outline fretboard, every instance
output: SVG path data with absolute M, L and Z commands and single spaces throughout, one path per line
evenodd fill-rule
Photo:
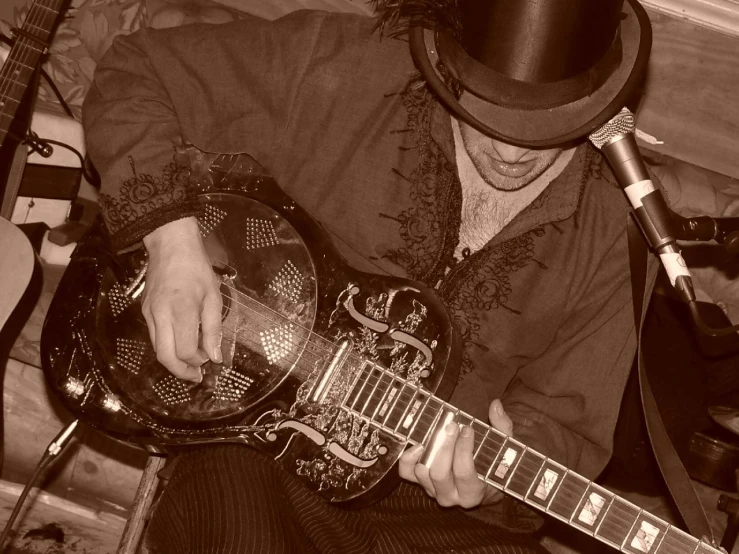
M 46 48 L 65 0 L 35 0 L 32 4 L 21 28 L 16 34 L 14 43 L 0 73 L 0 145 L 2 145 L 39 61 Z
M 427 444 L 449 420 L 472 427 L 475 433 L 474 460 L 479 477 L 493 486 L 621 551 L 636 554 L 721 554 L 719 550 L 679 529 L 508 436 L 446 403 L 419 387 L 370 362 L 365 362 L 343 403 L 344 408 L 410 444 Z

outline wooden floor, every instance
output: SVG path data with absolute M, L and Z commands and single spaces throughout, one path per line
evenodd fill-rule
M 35 490 L 24 503 L 25 508 L 14 526 L 14 539 L 1 554 L 71 553 L 80 554 L 112 554 L 116 551 L 148 454 L 111 440 L 88 428 L 81 427 L 65 451 L 46 472 Z M 0 524 L 5 525 L 24 484 L 28 481 L 47 446 L 71 418 L 51 397 L 40 369 L 11 359 L 6 366 L 3 389 L 4 459 L 0 481 Z
M 32 489 L 14 526 L 11 540 L 2 552 L 8 554 L 115 554 L 126 520 L 123 516 L 92 510 L 37 489 Z M 22 490 L 22 485 L 0 481 L 0 522 L 5 523 L 10 515 Z

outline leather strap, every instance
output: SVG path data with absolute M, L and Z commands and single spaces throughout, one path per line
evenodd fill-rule
M 627 227 L 635 322 L 638 342 L 637 355 L 638 373 L 641 395 L 647 430 L 657 462 L 665 482 L 689 532 L 696 538 L 717 544 L 705 512 L 691 481 L 668 435 L 648 380 L 642 352 L 642 332 L 653 285 L 647 286 L 647 276 L 649 249 L 633 217 L 629 215 Z

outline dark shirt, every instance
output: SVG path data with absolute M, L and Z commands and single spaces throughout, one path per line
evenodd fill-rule
M 513 421 L 515 437 L 592 479 L 608 462 L 620 400 L 635 352 L 626 238 L 627 202 L 599 153 L 587 144 L 580 146 L 565 171 L 481 250 L 458 262 L 453 256 L 458 239 L 462 200 L 449 116 L 417 78 L 406 41 L 373 33 L 374 20 L 365 17 L 321 12 L 296 12 L 274 22 L 248 19 L 218 26 L 196 25 L 164 30 L 146 30 L 117 39 L 99 66 L 83 111 L 89 154 L 102 176 L 102 210 L 117 247 L 129 246 L 166 221 L 198 213 L 189 198 L 187 172 L 173 162 L 175 151 L 189 144 L 207 152 L 248 153 L 258 160 L 287 192 L 328 230 L 341 254 L 357 269 L 412 278 L 431 285 L 449 308 L 465 342 L 460 378 L 450 402 L 486 422 L 489 402 L 499 396 Z

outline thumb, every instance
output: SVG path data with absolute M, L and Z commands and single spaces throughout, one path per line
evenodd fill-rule
M 222 354 L 221 349 L 222 331 L 221 318 L 222 302 L 219 294 L 209 294 L 204 301 L 201 317 L 202 344 L 208 358 L 215 363 L 222 363 Z
M 502 404 L 499 399 L 494 399 L 490 406 L 489 413 L 490 424 L 496 429 L 506 435 L 511 436 L 513 432 L 513 424 L 511 419 L 505 412 Z

